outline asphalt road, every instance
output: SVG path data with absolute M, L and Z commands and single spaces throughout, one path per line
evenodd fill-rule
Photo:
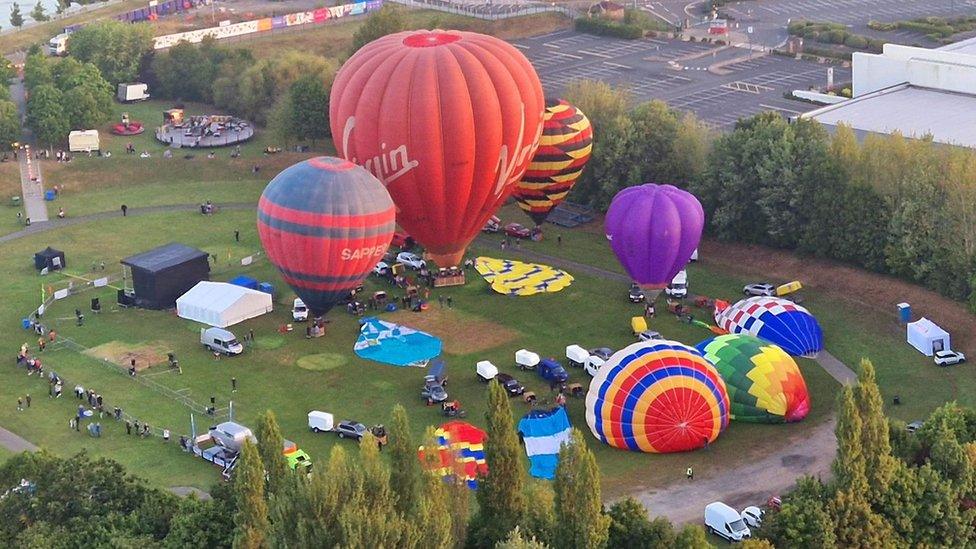
M 868 21 L 875 20 L 887 22 L 933 16 L 976 15 L 976 0 L 744 0 L 728 4 L 721 10 L 732 18 L 732 29 L 745 33 L 749 26 L 753 27 L 753 42 L 769 47 L 778 45 L 788 38 L 786 27 L 789 21 L 799 19 L 814 21 L 842 23 L 849 26 L 853 31 L 874 36 L 866 27 Z M 702 24 L 701 1 L 679 0 L 636 0 L 638 5 L 664 19 L 675 23 L 687 21 L 691 24 Z M 902 31 L 898 41 L 905 43 L 919 42 L 928 45 L 919 35 Z
M 740 118 L 771 109 L 789 117 L 815 108 L 808 103 L 784 99 L 785 91 L 826 85 L 827 66 L 816 63 L 769 55 L 765 56 L 743 48 L 722 48 L 709 44 L 658 39 L 623 40 L 562 31 L 555 33 L 516 41 L 515 45 L 531 60 L 540 76 L 547 94 L 560 95 L 571 82 L 584 79 L 600 80 L 629 89 L 637 101 L 660 99 L 679 109 L 694 112 L 704 123 L 719 129 L 729 128 Z M 850 81 L 850 70 L 834 65 L 834 83 Z M 724 64 L 718 74 L 713 70 Z

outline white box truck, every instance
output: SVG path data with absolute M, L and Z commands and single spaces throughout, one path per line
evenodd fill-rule
M 67 55 L 67 44 L 70 33 L 64 32 L 53 37 L 49 40 L 48 47 L 48 54 L 52 56 L 62 56 Z
M 200 341 L 208 350 L 214 353 L 219 353 L 230 356 L 243 354 L 244 348 L 238 341 L 233 333 L 225 329 L 214 327 L 209 328 L 201 328 L 201 334 Z
M 100 145 L 99 134 L 97 130 L 77 130 L 69 132 L 69 152 L 90 152 L 100 150 Z
M 118 101 L 124 103 L 144 100 L 149 99 L 148 88 L 147 84 L 141 83 L 119 83 L 117 89 L 117 95 Z
M 751 533 L 749 529 L 738 512 L 731 507 L 721 502 L 714 502 L 707 505 L 704 512 L 704 523 L 707 531 L 724 539 L 730 542 L 738 542 L 751 537 Z

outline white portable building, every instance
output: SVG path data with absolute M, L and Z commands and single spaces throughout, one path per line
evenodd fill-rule
M 100 150 L 100 145 L 99 134 L 97 130 L 77 130 L 69 132 L 69 152 L 88 152 Z
M 929 319 L 923 317 L 918 320 L 907 324 L 907 342 L 924 355 L 932 357 L 935 352 L 951 349 L 950 338 L 948 333 Z
M 217 327 L 224 328 L 272 311 L 273 307 L 272 296 L 267 293 L 227 283 L 219 282 L 201 281 L 176 300 L 177 313 L 180 317 Z

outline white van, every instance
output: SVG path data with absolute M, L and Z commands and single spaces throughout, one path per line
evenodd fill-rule
M 244 352 L 243 345 L 239 343 L 234 334 L 227 330 L 215 327 L 201 328 L 201 343 L 212 352 L 218 352 L 230 356 L 238 355 Z
M 686 297 L 688 292 L 687 279 L 687 274 L 686 270 L 681 270 L 672 280 L 670 284 L 666 287 L 665 292 L 668 297 L 678 298 L 682 298 Z
M 498 369 L 494 364 L 486 360 L 477 362 L 476 367 L 476 372 L 479 379 L 480 380 L 487 383 L 498 375 Z
M 302 299 L 298 298 L 294 299 L 292 312 L 293 316 L 293 320 L 297 322 L 307 321 L 308 317 L 308 310 Z
M 308 427 L 315 433 L 332 431 L 334 428 L 334 416 L 330 413 L 312 410 L 308 414 Z
M 751 537 L 751 533 L 749 529 L 738 512 L 731 507 L 721 502 L 714 502 L 707 505 L 704 512 L 704 523 L 707 531 L 724 539 L 730 542 L 738 542 Z

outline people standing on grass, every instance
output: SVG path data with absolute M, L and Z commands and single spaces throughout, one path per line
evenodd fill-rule
M 30 394 L 26 394 L 25 398 L 26 406 L 28 409 L 31 407 L 31 398 Z

